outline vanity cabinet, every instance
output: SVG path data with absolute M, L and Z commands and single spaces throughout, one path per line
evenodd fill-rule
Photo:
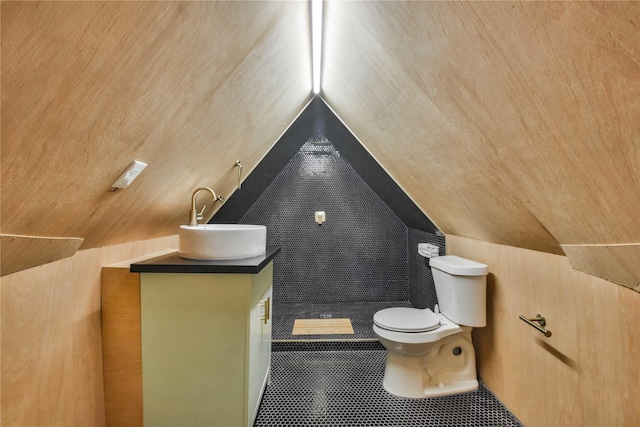
M 253 425 L 264 389 L 268 381 L 270 368 L 272 267 L 271 263 L 256 275 L 234 274 L 189 274 L 141 273 L 140 284 L 141 314 L 143 414 L 144 426 L 202 426 L 249 427 Z
M 192 261 L 181 259 L 174 253 L 147 260 L 104 267 L 102 275 L 102 319 L 106 425 L 119 427 L 200 426 L 249 427 L 253 425 L 264 390 L 269 380 L 271 345 L 271 313 L 273 261 L 280 248 L 270 248 L 264 256 L 250 259 L 230 261 Z

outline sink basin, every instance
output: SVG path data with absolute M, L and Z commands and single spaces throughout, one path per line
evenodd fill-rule
M 225 260 L 247 258 L 262 255 L 266 252 L 266 227 L 261 225 L 233 224 L 204 224 L 195 226 L 181 225 L 179 232 L 179 248 L 178 255 L 183 258 L 199 260 Z

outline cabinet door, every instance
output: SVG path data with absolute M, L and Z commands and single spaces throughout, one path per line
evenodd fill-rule
M 178 426 L 201 427 L 219 426 L 230 427 L 244 427 L 246 423 L 246 375 L 247 318 L 251 305 L 249 301 L 251 277 L 247 275 L 217 274 L 182 274 L 145 273 L 141 278 L 142 374 L 143 378 L 143 418 L 145 427 L 174 427 Z
M 272 289 L 270 286 L 262 295 L 257 304 L 253 306 L 251 310 L 249 323 L 250 327 L 249 348 L 248 379 L 248 427 L 252 426 L 255 420 L 260 403 L 261 398 L 269 378 L 271 346 L 271 306 Z

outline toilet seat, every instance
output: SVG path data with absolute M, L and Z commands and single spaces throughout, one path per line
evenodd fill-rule
M 432 331 L 440 327 L 440 318 L 429 309 L 422 309 L 403 307 L 395 307 L 381 310 L 375 313 L 373 321 L 379 327 L 391 331 L 409 333 L 418 333 Z
M 386 340 L 397 343 L 408 344 L 420 344 L 432 342 L 436 342 L 444 337 L 473 329 L 471 327 L 461 326 L 451 321 L 441 314 L 434 314 L 439 320 L 439 324 L 434 330 L 423 332 L 402 332 L 390 330 L 380 326 L 375 323 L 373 325 L 374 332 L 380 341 Z

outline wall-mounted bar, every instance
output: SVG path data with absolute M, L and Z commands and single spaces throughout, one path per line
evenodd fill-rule
M 242 175 L 242 171 L 243 167 L 240 161 L 241 160 L 239 160 L 235 162 L 234 167 L 237 167 L 238 169 L 238 183 L 237 188 L 238 190 L 241 189 Z
M 270 301 L 270 297 L 267 298 L 267 299 L 260 302 L 263 306 L 263 317 L 259 318 L 265 323 L 263 324 L 267 324 L 269 319 L 270 319 L 270 306 L 271 302 Z
M 546 322 L 545 317 L 541 314 L 537 314 L 536 318 L 531 319 L 521 315 L 519 317 L 521 320 L 533 327 L 545 335 L 546 338 L 552 336 L 552 332 L 546 329 L 545 330 Z M 539 323 L 533 323 L 537 321 Z

